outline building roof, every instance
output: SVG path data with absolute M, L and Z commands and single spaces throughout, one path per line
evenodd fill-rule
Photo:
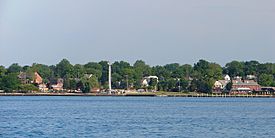
M 41 83 L 43 82 L 43 78 L 40 76 L 38 72 L 35 72 L 34 75 L 34 83 L 42 84 Z
M 158 79 L 158 77 L 156 76 L 148 76 L 143 78 L 147 79 Z
M 271 90 L 275 91 L 275 87 L 261 87 L 262 90 Z
M 230 82 L 228 80 L 217 80 L 224 86 L 225 86 Z
M 233 85 L 259 85 L 256 81 L 252 80 L 236 80 L 232 81 Z
M 18 76 L 19 79 L 26 79 L 27 78 L 27 74 L 24 72 L 20 72 Z

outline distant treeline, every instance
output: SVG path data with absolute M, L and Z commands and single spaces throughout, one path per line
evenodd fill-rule
M 247 75 L 255 75 L 259 84 L 263 86 L 275 86 L 275 63 L 260 63 L 257 61 L 248 61 L 244 62 L 234 61 L 228 63 L 223 67 L 216 63 L 209 62 L 205 60 L 200 60 L 193 65 L 186 64 L 182 65 L 175 63 L 169 64 L 162 66 L 150 66 L 141 60 L 137 60 L 133 65 L 124 61 L 120 61 L 112 63 L 112 87 L 115 89 L 138 89 L 142 88 L 147 89 L 156 89 L 160 91 L 188 91 L 211 92 L 213 85 L 216 80 L 223 79 L 223 75 L 227 74 L 231 77 L 239 76 L 244 77 Z M 45 84 L 54 84 L 58 78 L 62 78 L 64 81 L 64 89 L 69 89 L 73 90 L 80 89 L 84 92 L 88 92 L 93 88 L 99 88 L 104 89 L 108 88 L 108 61 L 92 62 L 82 65 L 79 64 L 73 65 L 66 59 L 64 59 L 56 65 L 52 65 L 50 66 L 36 63 L 31 66 L 21 66 L 16 63 L 13 64 L 7 68 L 0 66 L 0 89 L 5 91 L 20 90 L 35 90 L 38 88 L 33 84 L 21 84 L 18 78 L 18 74 L 21 72 L 32 74 L 37 71 L 41 76 Z M 154 81 L 150 81 L 149 86 L 142 86 L 141 80 L 147 76 L 156 76 L 159 78 L 159 82 Z

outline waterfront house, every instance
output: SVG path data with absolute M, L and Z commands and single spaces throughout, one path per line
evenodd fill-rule
M 214 83 L 213 92 L 214 93 L 222 93 L 222 90 L 223 92 L 226 88 L 226 85 L 231 81 L 222 80 L 218 80 Z
M 51 84 L 51 88 L 55 91 L 59 91 L 63 90 L 63 79 L 58 79 L 56 84 L 52 85 Z
M 43 83 L 43 79 L 39 74 L 38 72 L 31 73 L 21 72 L 20 72 L 18 76 L 17 76 L 19 80 L 20 80 L 22 84 L 27 84 L 31 83 L 36 84 L 41 84 Z
M 232 94 L 246 94 L 254 92 L 259 91 L 261 90 L 261 86 L 254 80 L 245 80 L 239 79 L 235 79 L 233 80 L 232 81 L 232 88 L 230 92 Z
M 38 84 L 42 84 L 43 83 L 43 79 L 39 74 L 38 72 L 35 72 L 34 75 L 33 83 Z
M 225 75 L 224 80 L 217 80 L 214 84 L 213 89 L 213 93 L 222 93 L 222 90 L 223 92 L 226 88 L 226 86 L 230 81 L 231 79 L 229 75 Z
M 30 78 L 32 78 L 31 75 L 30 75 L 25 72 L 21 72 L 21 70 L 18 76 L 17 76 L 21 83 L 22 84 L 29 84 L 30 82 Z
M 148 87 L 150 84 L 149 83 L 153 80 L 151 79 L 156 79 L 157 83 L 158 83 L 159 78 L 156 76 L 148 76 L 144 77 L 141 81 L 141 85 L 144 87 Z M 156 85 L 154 89 L 156 90 Z
M 38 87 L 41 92 L 47 92 L 48 90 L 48 88 L 46 84 L 42 83 L 43 84 L 39 84 Z

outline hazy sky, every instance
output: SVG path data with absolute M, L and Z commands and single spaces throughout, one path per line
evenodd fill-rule
M 133 63 L 136 59 L 141 59 L 152 65 L 162 65 L 175 62 L 192 64 L 196 62 L 200 59 L 204 59 L 222 64 L 234 60 L 257 60 L 261 62 L 275 62 L 275 0 L 0 0 L 0 64 L 7 66 L 16 62 L 22 65 L 37 63 L 41 63 L 50 65 L 58 63 L 61 59 L 65 58 L 69 59 L 72 63 L 86 63 L 90 61 L 111 60 L 109 61 L 123 60 Z

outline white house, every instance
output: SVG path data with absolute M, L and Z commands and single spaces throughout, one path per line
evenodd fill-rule
M 158 77 L 156 76 L 146 76 L 148 77 L 144 77 L 141 82 L 142 86 L 148 87 L 151 80 L 152 79 L 157 79 L 157 83 L 158 81 Z
M 213 90 L 215 92 L 220 92 L 225 89 L 226 85 L 230 82 L 231 79 L 229 75 L 225 75 L 224 80 L 218 80 L 214 83 Z

